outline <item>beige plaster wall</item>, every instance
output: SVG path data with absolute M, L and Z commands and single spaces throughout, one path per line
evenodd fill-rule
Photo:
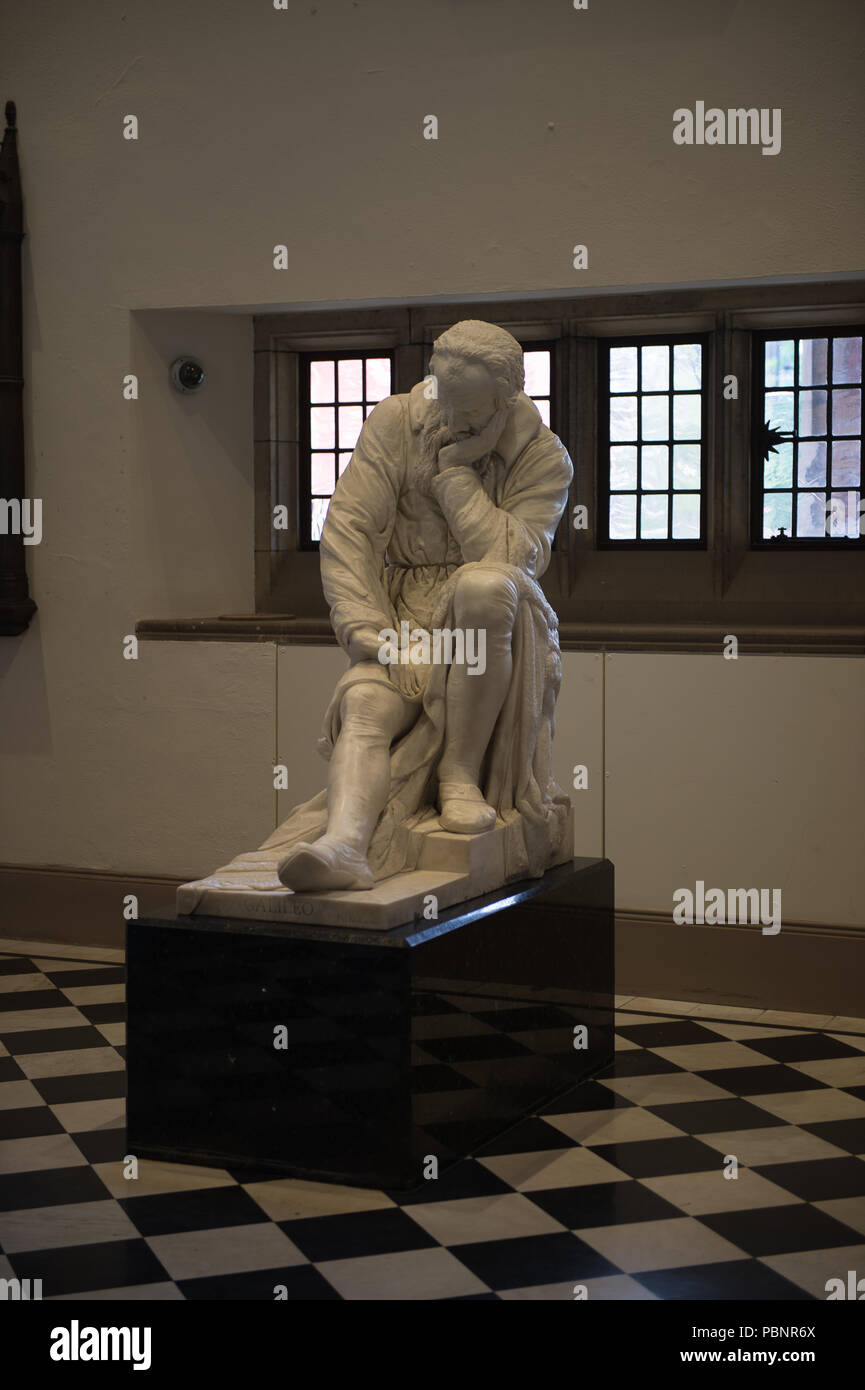
M 285 303 L 728 279 L 862 269 L 861 8 L 856 0 L 730 0 L 722 5 L 680 0 L 593 0 L 584 12 L 561 0 L 287 0 L 284 11 L 258 4 L 157 0 L 129 7 L 106 0 L 41 0 L 6 7 L 1 82 L 19 104 L 33 259 L 44 305 L 160 307 Z M 782 153 L 765 157 L 754 147 L 674 145 L 673 110 L 699 101 L 709 106 L 782 109 Z M 574 271 L 571 250 L 577 242 L 589 247 L 588 270 Z M 273 270 L 272 246 L 289 246 L 289 269 Z M 122 118 L 138 116 L 139 140 L 121 139 Z M 438 140 L 423 139 L 423 119 L 438 117 Z

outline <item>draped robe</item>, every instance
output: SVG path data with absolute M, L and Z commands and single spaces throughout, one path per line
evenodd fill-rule
M 380 401 L 365 422 L 348 467 L 338 482 L 326 516 L 320 547 L 322 583 L 336 637 L 347 653 L 351 636 L 361 628 L 400 630 L 401 621 L 427 632 L 454 628 L 454 588 L 469 565 L 506 573 L 517 587 L 518 605 L 512 636 L 512 674 L 481 770 L 481 789 L 505 828 L 505 881 L 541 874 L 561 856 L 571 805 L 552 777 L 551 760 L 555 704 L 562 677 L 557 618 L 537 582 L 549 564 L 553 536 L 567 502 L 573 467 L 562 442 L 543 424 L 532 400 L 520 392 L 493 453 L 475 467 L 450 467 L 434 475 L 427 491 L 420 487 L 416 471 L 427 402 L 421 382 L 408 393 Z M 421 691 L 415 699 L 412 725 L 390 748 L 390 794 L 372 835 L 368 858 L 376 881 L 415 867 L 423 837 L 412 832 L 437 820 L 437 768 L 444 746 L 448 665 L 440 663 L 420 668 Z M 258 850 L 244 854 L 206 880 L 207 886 L 280 888 L 275 865 L 295 842 L 319 839 L 327 825 L 327 790 L 295 808 Z M 393 683 L 388 665 L 362 660 L 343 673 L 325 715 L 318 749 L 328 759 L 340 734 L 342 695 L 357 682 Z

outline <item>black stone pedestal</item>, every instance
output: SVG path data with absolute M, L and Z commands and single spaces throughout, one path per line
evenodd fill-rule
M 441 1170 L 610 1062 L 613 1057 L 613 867 L 608 860 L 578 858 L 538 879 L 526 880 L 444 912 L 437 921 L 420 921 L 385 933 L 213 917 L 145 918 L 128 924 L 128 1148 L 136 1156 L 234 1167 L 248 1165 L 282 1174 L 381 1188 L 410 1189 L 420 1184 L 431 1155 Z

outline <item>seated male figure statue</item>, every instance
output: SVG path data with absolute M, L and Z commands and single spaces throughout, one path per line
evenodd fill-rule
M 552 540 L 566 504 L 573 470 L 567 453 L 525 393 L 522 349 L 507 330 L 470 319 L 445 331 L 435 342 L 427 381 L 379 403 L 364 424 L 349 466 L 337 484 L 324 525 L 320 548 L 322 582 L 336 636 L 351 661 L 328 707 L 320 748 L 331 761 L 328 792 L 296 809 L 261 849 L 278 850 L 278 879 L 293 890 L 364 889 L 413 864 L 411 830 L 437 816 L 442 830 L 474 835 L 504 825 L 507 878 L 540 874 L 561 855 L 570 804 L 551 777 L 550 762 L 555 702 L 561 679 L 557 621 L 537 582 L 549 563 Z M 485 665 L 434 659 L 422 662 L 385 659 L 386 634 L 408 631 L 412 637 L 474 633 L 485 646 Z

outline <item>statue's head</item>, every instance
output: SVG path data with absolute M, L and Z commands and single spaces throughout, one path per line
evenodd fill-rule
M 523 354 L 519 342 L 506 330 L 493 324 L 477 320 L 463 320 L 454 325 L 435 340 L 429 367 L 437 381 L 437 400 L 442 419 L 453 437 L 458 438 L 481 433 L 496 411 L 512 408 L 524 386 Z

